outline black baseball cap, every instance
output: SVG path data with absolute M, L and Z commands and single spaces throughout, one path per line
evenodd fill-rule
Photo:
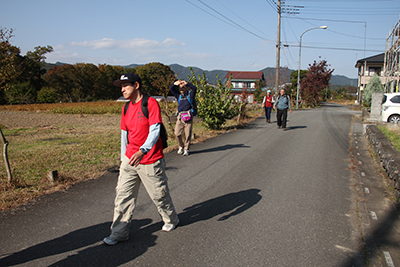
M 121 87 L 121 83 L 125 82 L 129 82 L 133 84 L 136 82 L 138 82 L 141 88 L 142 83 L 141 79 L 138 74 L 132 73 L 127 73 L 122 75 L 121 76 L 118 80 L 117 80 L 113 82 L 114 85 L 118 87 Z

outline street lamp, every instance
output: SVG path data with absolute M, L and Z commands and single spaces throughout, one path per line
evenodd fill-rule
M 306 30 L 300 35 L 299 52 L 299 59 L 297 83 L 297 88 L 296 105 L 296 109 L 298 109 L 299 96 L 300 82 L 300 71 L 301 55 L 301 51 L 302 35 L 311 30 L 318 29 L 327 29 L 327 26 L 318 26 L 320 27 L 316 27 L 310 28 Z

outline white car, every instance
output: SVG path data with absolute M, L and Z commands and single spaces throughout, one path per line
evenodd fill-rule
M 382 104 L 382 113 L 381 111 L 382 117 L 382 121 L 393 123 L 399 123 L 400 121 L 400 93 L 386 93 L 383 95 Z

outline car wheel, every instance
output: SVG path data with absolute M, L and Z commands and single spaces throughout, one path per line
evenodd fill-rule
M 398 115 L 391 115 L 388 120 L 388 122 L 392 123 L 396 123 L 396 124 L 400 122 L 400 116 Z

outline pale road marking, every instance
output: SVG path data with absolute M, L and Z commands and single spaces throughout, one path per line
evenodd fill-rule
M 373 211 L 371 211 L 371 216 L 373 220 L 378 220 L 376 213 Z
M 357 153 L 358 156 L 360 156 L 360 153 Z
M 349 248 L 338 245 L 335 245 L 335 247 L 343 251 L 348 252 L 353 252 L 355 251 Z
M 365 176 L 365 172 L 361 172 L 361 176 Z
M 394 263 L 393 262 L 389 252 L 383 252 L 385 257 L 386 262 L 389 267 L 395 267 Z
M 369 188 L 365 188 L 365 193 L 369 194 L 370 192 Z
M 356 144 L 359 142 L 355 141 Z
M 358 161 L 359 165 L 362 165 L 362 161 Z
M 358 149 L 358 146 L 355 147 Z

